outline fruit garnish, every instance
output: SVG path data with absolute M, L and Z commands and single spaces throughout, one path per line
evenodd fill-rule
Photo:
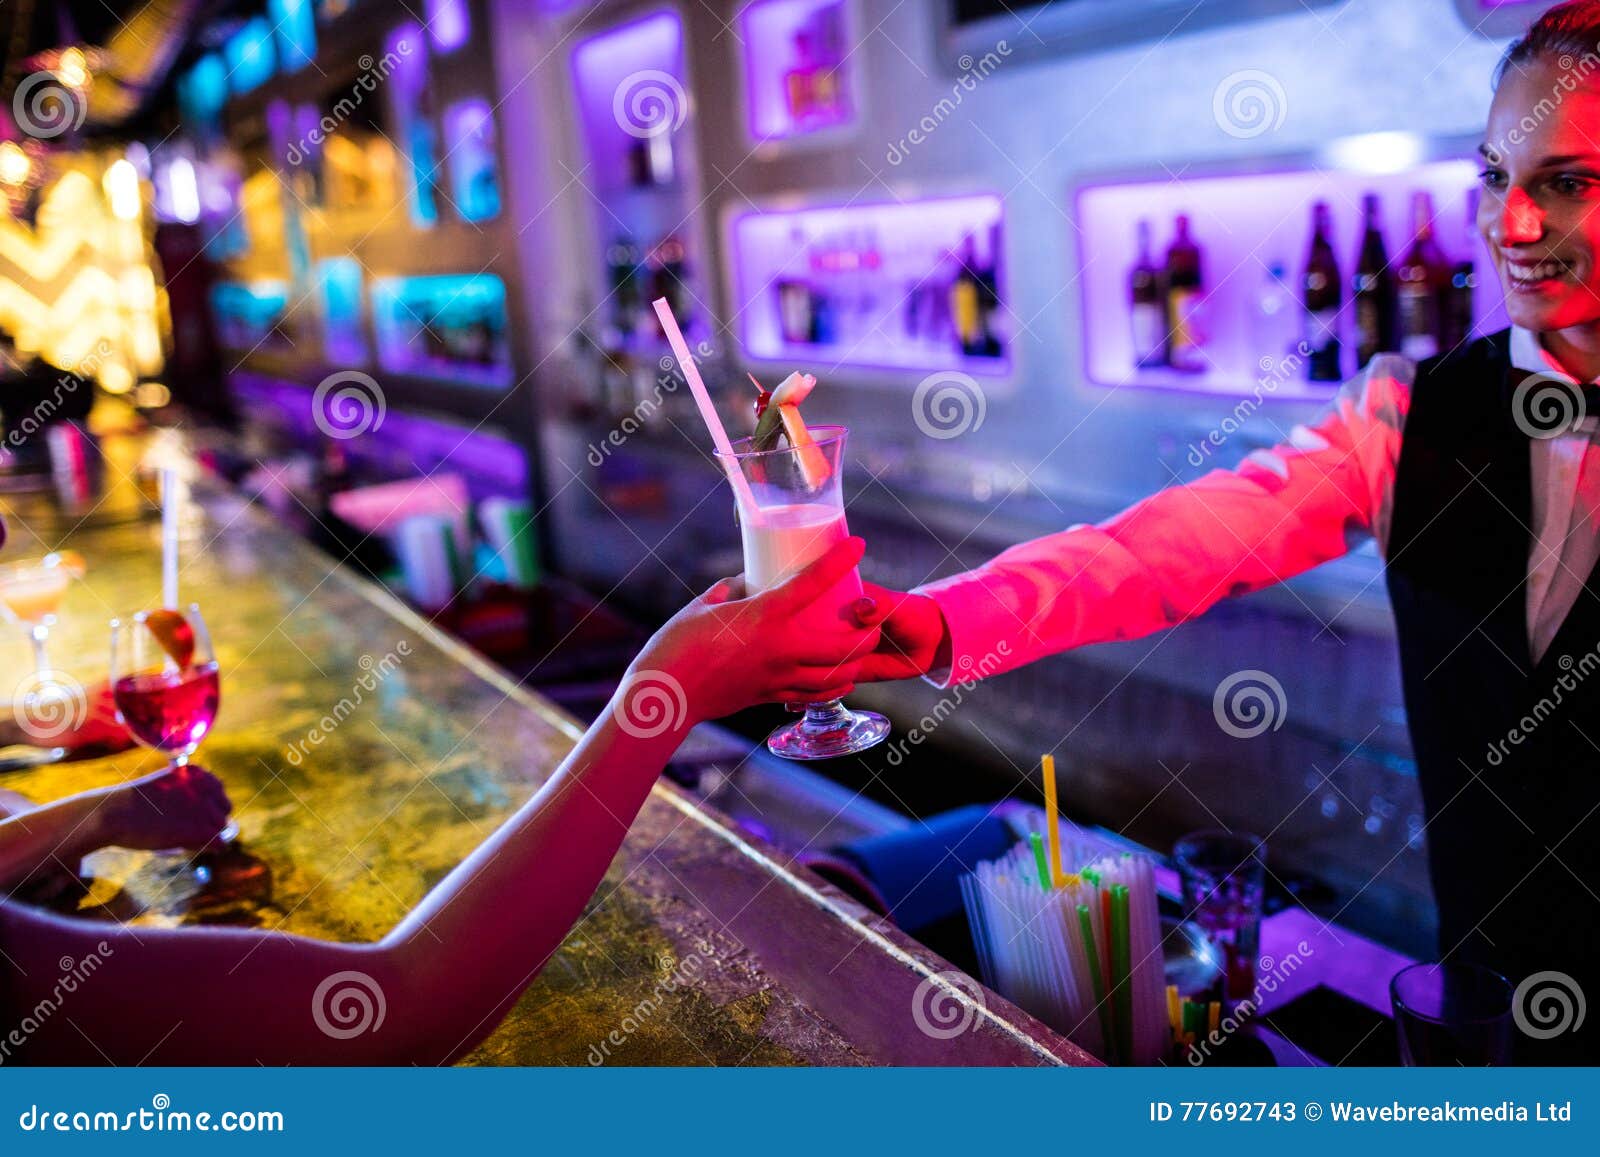
M 827 482 L 831 471 L 827 458 L 817 446 L 795 405 L 779 405 L 772 407 L 779 412 L 784 431 L 795 452 L 798 463 L 808 485 L 813 489 L 817 489 Z
M 779 406 L 798 406 L 804 402 L 816 385 L 816 378 L 812 375 L 793 372 L 780 383 L 772 392 L 772 404 Z
M 58 567 L 64 570 L 74 579 L 81 579 L 86 575 L 87 567 L 86 561 L 80 553 L 74 550 L 61 550 L 46 556 L 43 563 L 47 568 Z
M 755 406 L 755 416 L 759 420 L 767 409 L 771 399 L 771 394 L 752 374 L 747 372 L 747 376 L 758 392 L 758 396 Z
M 167 609 L 159 609 L 145 613 L 145 624 L 158 641 L 168 656 L 182 669 L 188 669 L 193 656 L 195 645 L 195 638 L 193 629 L 185 617 L 178 611 Z
M 758 419 L 751 441 L 754 450 L 763 452 L 777 449 L 783 430 L 779 412 L 780 407 L 769 404 L 758 413 Z

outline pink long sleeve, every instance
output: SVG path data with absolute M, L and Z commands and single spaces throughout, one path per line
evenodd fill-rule
M 1343 554 L 1369 534 L 1385 541 L 1404 420 L 1415 370 L 1407 359 L 1386 355 L 1348 383 L 1314 422 L 1293 429 L 1285 443 L 1252 454 L 1234 470 L 1215 470 L 1195 482 L 1163 491 L 1094 526 L 1081 525 L 1013 547 L 980 568 L 929 584 L 919 591 L 936 599 L 948 627 L 948 663 L 928 676 L 942 686 L 1013 669 L 1050 654 L 1089 643 L 1136 638 L 1197 616 L 1223 598 L 1264 588 Z

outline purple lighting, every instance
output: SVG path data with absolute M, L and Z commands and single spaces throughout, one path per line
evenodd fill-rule
M 740 213 L 727 225 L 743 351 L 751 358 L 807 366 L 817 373 L 838 365 L 893 371 L 959 370 L 970 374 L 1003 375 L 1010 370 L 1009 354 L 1002 346 L 999 356 L 964 355 L 955 337 L 954 281 L 964 263 L 974 272 L 1004 269 L 1002 202 L 997 195 L 979 195 L 922 201 L 830 206 Z M 814 330 L 816 314 L 827 310 L 826 334 L 796 341 L 793 295 L 813 294 L 820 305 L 808 306 Z M 1004 315 L 1004 276 L 997 276 L 1000 314 Z
M 745 70 L 746 124 L 752 141 L 783 139 L 852 123 L 855 119 L 852 71 L 847 42 L 852 10 L 846 0 L 754 0 L 740 14 Z
M 629 183 L 628 157 L 639 141 L 677 132 L 690 112 L 684 73 L 682 24 L 676 12 L 664 11 L 604 31 L 580 43 L 572 52 L 571 62 L 583 131 L 597 175 L 597 184 L 606 189 L 622 188 Z
M 432 44 L 442 52 L 449 52 L 462 46 L 470 36 L 470 21 L 465 0 L 427 0 L 425 7 L 428 28 Z
M 1077 289 L 1084 315 L 1081 340 L 1086 378 L 1097 386 L 1162 388 L 1219 395 L 1249 395 L 1286 356 L 1294 336 L 1276 335 L 1273 348 L 1263 348 L 1256 302 L 1267 289 L 1272 265 L 1281 264 L 1292 308 L 1298 311 L 1298 289 L 1309 242 L 1309 211 L 1285 213 L 1284 207 L 1327 202 L 1333 213 L 1332 245 L 1347 283 L 1360 242 L 1359 208 L 1364 193 L 1377 194 L 1381 203 L 1383 234 L 1390 261 L 1398 261 L 1412 242 L 1409 204 L 1413 191 L 1427 191 L 1434 198 L 1436 239 L 1450 260 L 1472 259 L 1486 269 L 1480 242 L 1469 222 L 1469 193 L 1477 184 L 1478 164 L 1467 160 L 1440 160 L 1395 168 L 1412 154 L 1401 134 L 1373 134 L 1332 143 L 1318 161 L 1344 168 L 1305 168 L 1174 179 L 1168 177 L 1089 184 L 1076 197 Z M 1186 374 L 1162 368 L 1136 368 L 1128 299 L 1128 275 L 1135 262 L 1138 221 L 1149 220 L 1154 235 L 1153 258 L 1162 263 L 1178 214 L 1190 216 L 1194 240 L 1203 249 L 1206 290 L 1200 320 L 1209 371 Z M 1481 282 L 1475 297 L 1475 332 L 1488 332 L 1504 323 L 1501 301 L 1492 276 Z M 1335 384 L 1304 381 L 1299 373 L 1272 384 L 1276 398 L 1326 398 Z

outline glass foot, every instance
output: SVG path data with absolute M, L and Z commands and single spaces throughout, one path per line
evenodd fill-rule
M 776 729 L 767 739 L 767 748 L 775 755 L 792 760 L 822 760 L 862 752 L 882 742 L 890 733 L 890 723 L 882 714 L 866 711 L 850 711 L 838 700 L 829 703 L 808 705 L 803 719 Z

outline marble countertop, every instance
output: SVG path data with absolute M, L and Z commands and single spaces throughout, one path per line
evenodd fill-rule
M 182 596 L 201 605 L 218 651 L 223 699 L 215 730 L 197 757 L 227 784 L 242 833 L 238 851 L 219 857 L 203 886 L 180 860 L 112 849 L 89 858 L 89 893 L 70 902 L 82 916 L 147 924 L 230 923 L 345 941 L 375 941 L 539 786 L 580 734 L 572 719 L 433 627 L 382 589 L 312 548 L 226 488 L 201 485 L 184 515 Z M 499 1028 L 465 1061 L 478 1064 L 1093 1064 L 1086 1054 L 715 813 L 664 783 L 651 796 L 585 915 Z M 107 672 L 109 618 L 159 602 L 159 522 L 135 479 L 143 440 L 113 436 L 105 441 L 108 483 L 90 510 L 66 511 L 45 493 L 0 494 L 10 533 L 7 561 L 70 545 L 88 559 L 88 576 L 72 588 L 51 643 L 53 663 L 87 685 Z M 134 752 L 0 776 L 0 786 L 41 800 L 133 776 L 160 765 L 152 752 Z M 0 671 L 25 673 L 32 664 L 20 630 L 0 635 Z

